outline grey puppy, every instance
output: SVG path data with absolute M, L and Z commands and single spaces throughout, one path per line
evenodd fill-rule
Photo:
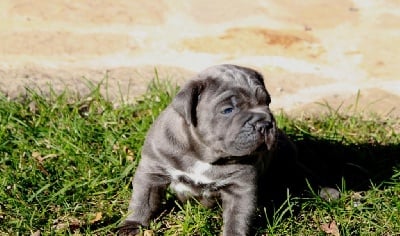
M 184 201 L 192 197 L 197 198 L 203 205 L 212 206 L 216 200 L 221 200 L 223 211 L 223 235 L 249 235 L 251 224 L 257 205 L 258 192 L 264 188 L 262 184 L 265 171 L 279 142 L 289 142 L 281 131 L 277 129 L 274 117 L 269 108 L 271 98 L 265 87 L 262 75 L 254 70 L 248 68 L 232 65 L 219 65 L 207 69 L 188 81 L 154 123 L 148 133 L 142 151 L 141 159 L 133 180 L 133 195 L 129 205 L 129 214 L 123 224 L 119 229 L 120 234 L 138 234 L 140 226 L 148 226 L 153 215 L 157 210 L 165 194 L 166 189 L 170 186 L 180 200 Z

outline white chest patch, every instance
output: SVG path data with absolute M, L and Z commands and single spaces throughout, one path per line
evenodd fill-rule
M 205 194 L 201 190 L 195 187 L 197 185 L 206 185 L 215 183 L 215 180 L 209 178 L 210 174 L 206 173 L 212 170 L 212 165 L 198 160 L 195 164 L 186 171 L 176 170 L 177 169 L 169 170 L 169 175 L 170 173 L 172 181 L 171 183 L 171 187 L 175 192 L 184 194 L 185 195 L 191 195 L 195 196 Z M 193 184 L 191 184 L 186 181 L 182 181 L 182 177 L 183 179 L 187 179 Z
M 171 176 L 173 180 L 178 180 L 180 176 L 187 176 L 192 181 L 197 184 L 201 183 L 204 184 L 208 184 L 213 182 L 213 180 L 207 177 L 206 172 L 210 170 L 211 170 L 212 166 L 211 164 L 200 161 L 197 161 L 192 167 L 188 169 L 188 172 L 183 171 L 174 169 L 169 171 L 169 173 Z

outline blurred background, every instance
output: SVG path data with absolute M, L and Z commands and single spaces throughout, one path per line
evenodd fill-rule
M 50 85 L 58 92 L 66 88 L 83 93 L 88 91 L 88 80 L 97 83 L 104 80 L 111 99 L 122 97 L 132 99 L 146 92 L 147 85 L 154 77 L 155 68 L 161 80 L 167 79 L 180 84 L 201 70 L 214 64 L 231 63 L 247 66 L 260 70 L 264 75 L 267 87 L 272 95 L 272 108 L 276 111 L 282 110 L 290 114 L 317 113 L 328 110 L 326 104 L 332 108 L 351 113 L 376 113 L 382 116 L 400 117 L 400 2 L 396 0 L 346 0 L 334 1 L 312 0 L 307 1 L 271 0 L 248 1 L 242 0 L 169 0 L 133 0 L 97 1 L 43 0 L 1 0 L 0 5 L 0 91 L 11 97 L 16 97 L 27 87 L 44 90 Z

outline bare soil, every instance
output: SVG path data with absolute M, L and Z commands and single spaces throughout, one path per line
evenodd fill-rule
M 58 92 L 67 88 L 83 94 L 88 92 L 88 81 L 96 83 L 107 81 L 107 92 L 112 100 L 117 100 L 122 97 L 131 101 L 145 92 L 156 68 L 161 79 L 168 79 L 181 84 L 199 71 L 214 64 L 233 63 L 257 68 L 264 74 L 267 85 L 273 97 L 273 108 L 297 115 L 304 113 L 319 113 L 327 108 L 319 104 L 326 103 L 334 108 L 342 107 L 344 112 L 373 112 L 385 116 L 400 117 L 400 46 L 400 2 L 392 0 L 375 1 L 369 0 L 320 1 L 316 0 L 301 2 L 268 0 L 252 2 L 242 0 L 228 1 L 195 0 L 190 2 L 182 0 L 170 1 L 165 0 L 151 1 L 76 1 L 60 0 L 54 1 L 38 0 L 34 3 L 26 0 L 5 0 L 0 2 L 0 91 L 13 98 L 24 92 L 25 86 L 46 91 L 49 84 Z

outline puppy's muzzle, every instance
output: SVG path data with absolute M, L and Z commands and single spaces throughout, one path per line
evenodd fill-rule
M 252 118 L 248 121 L 248 125 L 251 125 L 255 131 L 260 133 L 264 139 L 264 142 L 268 150 L 272 149 L 275 143 L 275 141 L 276 127 L 274 118 L 271 113 L 267 112 L 258 112 L 253 114 Z

